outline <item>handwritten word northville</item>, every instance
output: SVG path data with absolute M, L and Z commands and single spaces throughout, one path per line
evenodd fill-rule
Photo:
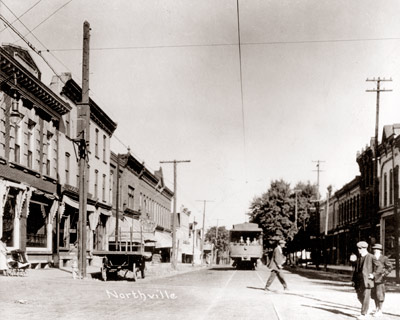
M 144 301 L 149 300 L 173 300 L 177 299 L 177 296 L 173 293 L 168 293 L 167 290 L 157 290 L 153 293 L 146 293 L 142 292 L 139 290 L 133 290 L 129 292 L 121 293 L 123 292 L 118 292 L 115 290 L 106 290 L 106 295 L 107 293 L 108 298 L 121 299 L 135 299 Z

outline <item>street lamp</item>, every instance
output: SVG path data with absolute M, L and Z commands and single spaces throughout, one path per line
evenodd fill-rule
M 14 90 L 13 98 L 12 99 L 10 115 L 9 117 L 11 124 L 15 125 L 19 123 L 23 118 L 24 116 L 19 110 L 19 106 L 20 98 L 18 93 L 17 90 Z
M 0 81 L 0 86 L 4 83 L 6 83 L 13 78 L 14 78 L 14 84 L 15 88 L 11 90 L 13 91 L 12 97 L 11 108 L 9 118 L 11 124 L 15 125 L 17 124 L 23 119 L 24 115 L 19 111 L 20 95 L 17 89 L 17 77 L 16 73 L 13 73 L 10 77 L 6 78 L 1 82 Z

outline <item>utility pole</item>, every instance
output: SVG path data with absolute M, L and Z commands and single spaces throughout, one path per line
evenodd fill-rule
M 176 210 L 177 202 L 177 163 L 186 163 L 191 161 L 189 160 L 175 160 L 171 161 L 160 161 L 161 164 L 166 163 L 173 163 L 174 165 L 174 195 L 173 208 L 172 229 L 172 259 L 171 264 L 173 269 L 175 270 L 177 266 L 177 262 L 176 241 L 176 224 L 177 208 Z
M 200 201 L 204 203 L 203 210 L 203 218 L 202 233 L 201 250 L 201 264 L 203 264 L 204 248 L 205 230 L 205 221 L 206 203 L 209 202 L 214 202 L 211 200 L 198 200 L 196 201 Z
M 394 186 L 393 191 L 393 201 L 394 199 L 393 207 L 394 223 L 395 227 L 394 238 L 395 262 L 395 275 L 396 283 L 398 284 L 400 283 L 400 279 L 399 250 L 399 231 L 400 223 L 399 225 L 398 206 L 399 185 L 398 181 L 399 177 L 398 166 L 395 166 L 395 155 L 394 151 L 395 141 L 396 138 L 394 136 L 391 144 L 392 162 L 392 166 Z M 394 132 L 394 126 L 393 128 L 393 134 Z
M 86 278 L 86 244 L 87 204 L 87 199 L 88 183 L 86 173 L 88 159 L 89 125 L 90 117 L 89 94 L 89 51 L 90 29 L 90 24 L 85 20 L 83 27 L 83 48 L 82 71 L 82 100 L 80 104 L 78 104 L 78 126 L 77 139 L 73 141 L 78 144 L 79 150 L 79 220 L 78 227 L 79 231 L 78 246 L 78 265 L 80 278 Z
M 121 156 L 118 152 L 117 159 L 117 166 L 116 171 L 117 169 L 116 184 L 116 212 L 115 231 L 115 249 L 116 251 L 120 250 L 119 241 L 119 214 L 120 186 L 120 156 Z
M 221 220 L 225 220 L 223 219 L 216 219 L 217 223 L 216 228 L 216 233 L 215 242 L 217 246 L 218 244 L 218 229 L 219 221 Z M 217 263 L 217 256 L 218 248 L 214 250 L 215 252 L 215 257 Z M 214 255 L 213 258 L 214 260 Z
M 316 165 L 317 169 L 318 170 L 314 170 L 312 171 L 317 172 L 317 200 L 321 199 L 320 198 L 319 188 L 320 186 L 320 172 L 323 172 L 323 170 L 320 170 L 320 163 L 321 163 L 326 161 L 318 160 L 316 161 L 311 161 L 318 164 Z
M 325 252 L 325 271 L 327 271 L 328 258 L 327 253 L 327 243 L 328 239 L 327 238 L 328 232 L 329 214 L 329 202 L 331 195 L 332 190 L 332 186 L 330 184 L 327 188 L 328 191 L 326 203 L 325 222 L 324 240 Z
M 315 260 L 317 270 L 319 270 L 319 265 L 321 257 L 321 233 L 320 231 L 321 227 L 320 222 L 321 224 L 320 217 L 320 194 L 319 190 L 320 184 L 320 172 L 324 172 L 320 168 L 320 163 L 324 162 L 326 161 L 318 160 L 312 162 L 317 163 L 316 168 L 317 166 L 317 170 L 312 170 L 317 172 L 317 196 L 316 194 L 317 199 L 315 202 L 317 203 L 316 214 L 316 241 L 315 245 L 316 255 L 316 262 Z
M 365 91 L 368 92 L 376 92 L 377 96 L 376 101 L 376 116 L 375 127 L 374 150 L 374 156 L 373 169 L 374 173 L 373 186 L 373 195 L 374 199 L 373 206 L 373 216 L 377 218 L 377 215 L 379 204 L 378 176 L 378 142 L 379 120 L 379 112 L 380 92 L 389 92 L 393 90 L 381 88 L 380 83 L 383 82 L 391 82 L 393 79 L 387 79 L 378 77 L 377 79 L 373 78 L 374 79 L 367 79 L 366 82 L 376 82 L 376 88 Z M 376 222 L 377 221 L 373 221 L 374 225 L 372 227 L 375 232 Z
M 298 195 L 297 197 L 298 192 L 299 192 L 303 191 L 299 189 L 294 189 L 296 190 L 293 190 L 295 194 L 295 227 L 296 231 L 298 230 L 297 226 L 298 214 Z
M 195 262 L 194 263 L 195 253 L 195 239 L 196 241 L 195 236 L 196 232 L 195 231 L 196 221 L 196 217 L 194 216 L 193 226 L 192 231 L 193 234 L 192 235 L 193 248 L 192 249 L 192 266 L 194 266 Z

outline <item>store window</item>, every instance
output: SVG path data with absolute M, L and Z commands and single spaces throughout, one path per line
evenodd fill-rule
M 47 248 L 47 215 L 45 207 L 47 205 L 39 203 L 34 202 L 31 200 L 29 207 L 29 214 L 27 220 L 27 238 L 26 247 L 34 247 Z

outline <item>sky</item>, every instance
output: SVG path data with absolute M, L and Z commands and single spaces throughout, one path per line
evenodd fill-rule
M 236 0 L 100 0 L 0 0 L 0 12 L 10 23 L 15 20 L 14 14 L 21 18 L 13 24 L 42 54 L 58 73 L 71 72 L 76 82 L 81 83 L 83 22 L 88 21 L 91 27 L 90 46 L 90 96 L 118 125 L 110 148 L 117 153 L 127 152 L 127 148 L 152 171 L 162 168 L 167 186 L 173 191 L 173 166 L 159 161 L 188 160 L 192 162 L 177 164 L 177 204 L 188 208 L 197 221 L 201 222 L 206 199 L 206 227 L 219 224 L 231 228 L 232 224 L 247 221 L 246 213 L 253 198 L 267 191 L 272 180 L 283 179 L 294 187 L 299 181 L 317 183 L 316 161 L 320 159 L 320 194 L 324 197 L 330 184 L 336 191 L 359 174 L 355 155 L 369 143 L 375 132 L 376 94 L 365 91 L 375 88 L 375 83 L 365 80 L 379 77 L 394 80 L 383 83 L 383 87 L 394 91 L 381 93 L 379 123 L 379 140 L 385 124 L 400 123 L 400 21 L 394 13 L 400 11 L 400 2 L 396 0 L 379 1 L 367 0 L 239 0 L 239 15 Z M 13 31 L 0 26 L 0 42 L 26 46 Z M 51 71 L 37 54 L 32 54 L 43 74 L 42 81 L 48 85 L 52 76 Z M 238 16 L 240 27 L 240 56 L 238 34 Z

